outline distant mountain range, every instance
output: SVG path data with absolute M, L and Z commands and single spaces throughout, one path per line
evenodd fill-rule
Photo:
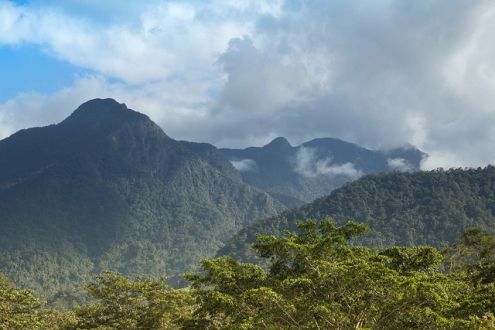
M 267 218 L 326 194 L 345 183 L 370 173 L 417 170 L 425 154 L 412 147 L 397 149 L 386 152 L 370 150 L 336 139 L 316 139 L 293 148 L 285 138 L 278 138 L 262 148 L 232 149 L 218 149 L 210 144 L 178 141 L 169 137 L 147 117 L 111 99 L 96 99 L 84 103 L 66 119 L 57 125 L 21 130 L 0 142 L 0 271 L 21 286 L 31 288 L 54 304 L 80 299 L 74 291 L 103 270 L 113 270 L 130 275 L 168 276 L 171 284 L 177 285 L 181 274 L 196 267 L 200 258 L 211 257 L 236 233 L 250 226 L 258 219 Z M 241 245 L 250 240 L 236 238 Z
M 169 137 L 145 115 L 133 111 L 111 99 L 96 99 L 83 104 L 59 125 L 22 130 L 0 142 L 0 270 L 20 285 L 33 288 L 54 303 L 68 298 L 63 295 L 72 295 L 72 287 L 79 287 L 103 270 L 109 269 L 128 274 L 165 275 L 173 277 L 193 268 L 201 258 L 213 256 L 229 237 L 258 218 L 273 215 L 285 208 L 266 193 L 244 183 L 230 162 L 212 145 L 177 141 Z
M 472 227 L 480 227 L 495 233 L 495 166 L 466 170 L 460 169 L 410 173 L 396 173 L 369 175 L 333 191 L 330 195 L 316 200 L 298 209 L 286 211 L 274 217 L 262 219 L 242 230 L 228 242 L 219 255 L 232 255 L 242 260 L 256 260 L 250 246 L 256 239 L 256 234 L 260 233 L 281 235 L 286 230 L 296 230 L 297 222 L 312 219 L 318 220 L 330 218 L 342 225 L 350 219 L 367 224 L 372 228 L 371 233 L 363 237 L 359 242 L 372 246 L 380 247 L 392 245 L 428 245 L 443 247 L 459 239 L 465 229 Z
M 270 193 L 275 197 L 286 203 L 289 207 L 298 206 L 330 193 L 334 189 L 348 182 L 367 174 L 394 171 L 414 171 L 419 170 L 421 161 L 427 154 L 411 146 L 386 151 L 366 149 L 355 144 L 332 138 L 325 138 L 315 139 L 295 147 L 291 146 L 285 138 L 279 137 L 263 147 L 252 147 L 244 149 L 221 149 L 226 158 L 230 160 L 236 169 L 241 173 L 243 180 L 247 183 Z

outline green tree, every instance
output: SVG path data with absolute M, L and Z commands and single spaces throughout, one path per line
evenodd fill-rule
M 444 253 L 447 257 L 449 269 L 461 272 L 475 284 L 487 284 L 495 281 L 495 237 L 490 233 L 479 228 L 472 228 L 465 231 L 461 239 L 451 247 L 446 249 Z
M 95 282 L 88 286 L 87 290 L 96 301 L 96 303 L 74 309 L 77 321 L 73 329 L 177 329 L 183 320 L 189 318 L 195 303 L 186 290 L 167 289 L 163 281 L 156 281 L 152 279 L 145 279 L 131 280 L 114 272 L 107 272 L 97 278 Z
M 434 247 L 393 247 L 382 250 L 350 245 L 354 238 L 367 232 L 366 226 L 353 222 L 337 227 L 332 221 L 324 220 L 318 224 L 313 221 L 298 225 L 299 234 L 289 232 L 283 237 L 260 235 L 254 247 L 262 258 L 269 259 L 268 268 L 236 261 L 229 257 L 203 261 L 203 274 L 188 274 L 198 306 L 192 320 L 186 323 L 186 328 L 209 329 L 471 329 L 489 328 L 495 326 L 493 315 L 485 308 L 481 313 L 465 314 L 459 313 L 461 304 L 472 295 L 472 285 L 456 276 L 442 273 L 440 267 L 443 257 Z
M 41 304 L 39 300 L 35 298 L 29 290 L 22 290 L 14 287 L 3 274 L 0 274 L 0 329 L 4 330 L 27 329 L 40 329 L 43 324 L 42 317 Z
M 479 228 L 472 228 L 465 231 L 462 238 L 451 247 L 445 250 L 447 268 L 459 281 L 463 281 L 470 284 L 466 289 L 459 293 L 458 299 L 460 303 L 455 313 L 462 316 L 474 315 L 478 318 L 486 317 L 486 311 L 495 311 L 495 237 L 486 231 Z

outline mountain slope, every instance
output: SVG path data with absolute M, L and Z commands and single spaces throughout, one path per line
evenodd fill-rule
M 285 196 L 308 202 L 316 198 L 328 194 L 334 189 L 365 174 L 384 172 L 398 170 L 414 171 L 419 169 L 421 160 L 426 155 L 413 147 L 402 148 L 386 151 L 368 150 L 357 145 L 336 139 L 328 138 L 315 139 L 296 147 L 291 146 L 285 138 L 280 137 L 261 148 L 253 147 L 242 149 L 220 149 L 240 172 L 245 182 L 277 196 Z
M 329 196 L 321 198 L 296 210 L 286 211 L 277 216 L 261 220 L 242 230 L 229 241 L 219 254 L 230 254 L 242 259 L 252 260 L 254 256 L 248 245 L 254 242 L 256 233 L 281 234 L 285 229 L 296 230 L 296 222 L 311 218 L 318 220 L 330 217 L 341 225 L 351 219 L 368 224 L 373 231 L 364 237 L 361 242 L 373 246 L 404 245 L 430 245 L 441 247 L 453 242 L 458 239 L 466 228 L 479 226 L 495 232 L 495 166 L 484 168 L 466 170 L 458 169 L 446 171 L 439 170 L 428 172 L 381 174 L 367 176 L 333 191 Z
M 36 289 L 46 297 L 54 299 L 53 294 L 62 290 L 69 291 L 102 270 L 111 269 L 127 274 L 167 275 L 172 277 L 192 268 L 199 259 L 213 255 L 225 239 L 257 218 L 273 215 L 282 207 L 268 195 L 243 183 L 238 173 L 216 148 L 210 145 L 176 141 L 170 138 L 146 116 L 133 111 L 111 99 L 96 99 L 83 104 L 70 116 L 58 125 L 23 130 L 0 142 L 0 271 L 5 273 L 18 284 Z

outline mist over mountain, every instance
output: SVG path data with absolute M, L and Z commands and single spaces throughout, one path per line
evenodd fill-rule
M 427 155 L 411 146 L 384 151 L 366 149 L 355 144 L 332 138 L 320 138 L 309 141 L 297 146 L 292 146 L 284 137 L 279 137 L 263 147 L 252 147 L 244 149 L 220 149 L 240 173 L 245 182 L 277 196 L 281 199 L 286 198 L 291 198 L 294 206 L 299 199 L 300 204 L 328 194 L 345 183 L 356 179 L 367 174 L 394 171 L 414 171 L 419 170 L 421 161 Z
M 148 117 L 110 99 L 96 99 L 84 103 L 66 119 L 57 125 L 21 130 L 0 142 L 0 270 L 20 285 L 34 289 L 50 300 L 64 299 L 61 290 L 70 296 L 73 287 L 89 281 L 92 276 L 106 269 L 115 270 L 125 274 L 141 274 L 174 277 L 186 270 L 193 269 L 199 259 L 212 256 L 227 238 L 257 218 L 273 215 L 284 207 L 267 194 L 245 184 L 236 170 L 213 145 L 178 141 L 169 137 Z

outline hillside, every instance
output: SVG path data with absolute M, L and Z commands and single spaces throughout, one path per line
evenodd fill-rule
M 257 233 L 282 234 L 284 229 L 295 230 L 297 222 L 308 218 L 319 220 L 329 217 L 333 218 L 340 225 L 351 219 L 367 224 L 372 228 L 371 233 L 364 236 L 359 242 L 370 246 L 411 245 L 428 245 L 442 247 L 459 239 L 465 229 L 471 227 L 480 227 L 495 232 L 495 167 L 490 166 L 483 169 L 454 169 L 446 171 L 438 170 L 429 172 L 399 173 L 370 175 L 348 184 L 332 192 L 329 196 L 319 199 L 298 209 L 284 212 L 277 216 L 261 220 L 237 233 L 219 253 L 232 255 L 245 260 L 253 260 L 254 255 L 249 247 L 254 241 Z
M 34 289 L 51 301 L 68 299 L 65 295 L 73 295 L 72 288 L 81 286 L 103 270 L 111 269 L 122 273 L 172 277 L 172 284 L 177 275 L 194 267 L 201 258 L 211 257 L 227 238 L 257 218 L 273 215 L 283 207 L 267 194 L 243 183 L 238 173 L 216 148 L 210 145 L 176 141 L 168 136 L 146 116 L 131 110 L 111 99 L 96 99 L 83 104 L 70 116 L 60 124 L 20 131 L 0 142 L 0 270 L 18 285 Z
M 247 183 L 270 193 L 281 200 L 293 199 L 289 206 L 300 206 L 305 202 L 309 202 L 317 198 L 328 194 L 345 183 L 356 179 L 367 174 L 394 171 L 412 171 L 419 170 L 421 161 L 426 155 L 414 147 L 407 147 L 384 151 L 378 150 L 371 150 L 335 138 L 323 138 L 315 139 L 294 147 L 285 138 L 279 137 L 263 147 L 252 147 L 244 149 L 220 149 L 223 153 L 241 173 L 243 180 Z

